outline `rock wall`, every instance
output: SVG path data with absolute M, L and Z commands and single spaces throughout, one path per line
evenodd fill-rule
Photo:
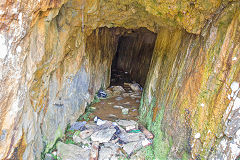
M 143 28 L 140 29 L 132 31 L 132 33 L 128 33 L 124 35 L 119 38 L 118 47 L 117 54 L 116 52 L 117 63 L 116 67 L 123 70 L 128 72 L 133 80 L 137 81 L 139 83 L 143 86 L 145 85 L 145 82 L 149 68 L 151 61 L 156 38 L 156 34 L 147 30 Z
M 148 148 L 147 157 L 150 159 L 210 159 L 210 154 L 213 159 L 235 159 L 240 154 L 239 145 L 239 126 L 238 122 L 240 106 L 238 102 L 238 98 L 233 99 L 234 95 L 230 96 L 232 91 L 230 85 L 236 81 L 239 86 L 240 77 L 239 42 L 240 20 L 239 5 L 232 5 L 227 8 L 219 15 L 214 18 L 212 23 L 208 27 L 201 35 L 192 35 L 183 30 L 172 30 L 165 28 L 161 28 L 158 33 L 151 65 L 146 83 L 140 112 L 142 120 L 155 135 L 153 146 Z M 223 137 L 224 150 L 220 147 L 216 148 Z
M 84 29 L 81 24 L 81 20 L 75 21 L 79 18 L 71 15 L 76 11 L 70 7 L 73 5 L 70 2 L 63 5 L 59 11 L 53 15 L 50 13 L 41 13 L 28 34 L 21 42 L 22 44 L 17 49 L 18 54 L 24 54 L 14 58 L 14 60 L 22 59 L 20 63 L 21 67 L 17 68 L 21 74 L 17 78 L 15 74 L 11 76 L 20 80 L 15 82 L 18 87 L 13 84 L 9 85 L 14 88 L 8 98 L 6 96 L 6 104 L 3 100 L 0 107 L 7 110 L 1 113 L 1 145 L 0 152 L 1 159 L 9 159 L 10 157 L 14 159 L 40 159 L 41 153 L 49 150 L 54 144 L 57 139 L 62 136 L 67 124 L 75 121 L 85 110 L 86 104 L 90 102 L 97 90 L 102 86 L 108 86 L 110 77 L 110 68 L 113 56 L 116 51 L 118 36 L 117 29 L 113 30 L 105 28 L 98 29 L 88 34 L 83 31 Z M 4 106 L 9 102 L 14 103 L 5 107 Z M 10 57 L 4 57 L 6 61 Z M 5 108 L 7 107 L 12 107 L 15 109 Z M 14 100 L 13 94 L 16 98 Z M 9 82 L 4 85 L 6 86 Z
M 61 135 L 67 124 L 75 120 L 84 110 L 86 103 L 90 101 L 98 87 L 108 85 L 111 60 L 116 50 L 118 37 L 124 34 L 121 29 L 96 29 L 103 27 L 123 27 L 127 29 L 135 29 L 144 27 L 158 34 L 156 45 L 148 78 L 142 108 L 142 118 L 157 137 L 154 143 L 154 148 L 150 149 L 157 158 L 165 157 L 187 157 L 188 154 L 206 156 L 208 155 L 207 149 L 212 148 L 212 141 L 221 135 L 222 127 L 221 118 L 230 102 L 227 97 L 230 91 L 228 86 L 234 81 L 239 81 L 239 22 L 239 5 L 238 0 L 209 1 L 199 0 L 193 2 L 187 1 L 160 1 L 142 0 L 138 1 L 126 0 L 122 1 L 116 0 L 103 1 L 95 0 L 40 0 L 36 1 L 22 0 L 17 1 L 3 0 L 0 3 L 0 124 L 0 159 L 40 159 L 41 152 L 48 150 Z M 192 138 L 200 132 L 200 137 L 196 141 Z M 232 142 L 228 141 L 229 148 L 231 149 Z M 173 135 L 177 130 L 180 136 Z M 232 150 L 226 149 L 231 156 Z M 169 154 L 169 150 L 176 151 Z M 174 38 L 169 40 L 168 36 Z M 216 18 L 221 15 L 220 19 Z

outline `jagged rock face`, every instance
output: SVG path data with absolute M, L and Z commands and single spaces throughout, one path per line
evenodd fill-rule
M 215 159 L 235 159 L 239 154 L 239 139 L 238 135 L 239 131 L 239 112 L 237 112 L 240 106 L 233 98 L 232 90 L 230 87 L 233 81 L 237 81 L 239 84 L 240 78 L 239 42 L 240 22 L 239 7 L 230 6 L 209 25 L 208 31 L 204 37 L 190 34 L 182 30 L 171 30 L 164 28 L 159 30 L 156 42 L 151 65 L 147 79 L 143 101 L 141 108 L 141 119 L 145 122 L 149 129 L 153 131 L 155 135 L 154 143 L 152 148 L 156 158 L 163 159 L 182 159 L 186 158 L 201 159 L 209 159 L 211 154 L 217 154 Z M 216 146 L 223 137 L 225 141 L 223 148 L 219 147 L 216 153 Z M 237 104 L 232 112 L 233 104 L 228 107 L 230 103 Z M 231 137 L 235 137 L 231 141 Z M 237 94 L 235 89 L 234 94 Z M 226 115 L 225 110 L 228 110 Z
M 120 36 L 125 34 L 126 29 L 135 29 L 145 27 L 158 35 L 149 72 L 147 79 L 142 108 L 142 118 L 155 133 L 157 137 L 154 143 L 154 150 L 156 157 L 181 157 L 188 154 L 206 156 L 210 153 L 206 151 L 214 145 L 217 137 L 221 138 L 222 128 L 222 116 L 231 100 L 226 99 L 230 91 L 229 87 L 232 81 L 239 81 L 240 77 L 239 70 L 239 10 L 239 2 L 233 0 L 229 1 L 225 0 L 221 2 L 217 0 L 208 1 L 202 0 L 192 2 L 186 1 L 133 1 L 127 0 L 123 1 L 113 0 L 109 1 L 89 0 L 44 0 L 32 1 L 24 0 L 18 1 L 2 0 L 0 4 L 0 101 L 0 159 L 40 159 L 41 151 L 49 149 L 62 134 L 67 124 L 76 120 L 84 111 L 86 103 L 91 101 L 94 94 L 100 86 L 105 86 L 109 84 L 111 61 L 117 49 L 117 43 Z M 192 139 L 197 132 L 202 136 L 196 140 Z M 152 101 L 155 105 L 148 106 Z M 158 152 L 163 148 L 165 152 Z M 111 28 L 112 27 L 122 27 L 127 28 Z M 172 154 L 168 154 L 171 149 Z M 177 131 L 178 135 L 174 135 Z

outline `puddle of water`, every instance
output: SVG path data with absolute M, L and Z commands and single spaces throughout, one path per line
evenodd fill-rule
M 93 115 L 95 115 L 105 120 L 115 121 L 117 119 L 126 119 L 130 120 L 130 119 L 134 120 L 138 120 L 138 118 L 137 118 L 139 114 L 138 111 L 140 103 L 139 100 L 140 102 L 140 98 L 137 98 L 133 99 L 130 97 L 121 97 L 124 99 L 120 100 L 116 100 L 116 97 L 112 97 L 110 98 L 104 99 L 99 102 L 92 105 L 92 106 L 96 108 L 93 113 Z M 122 114 L 122 109 L 120 108 L 114 108 L 115 105 L 124 107 L 129 109 L 129 113 L 126 115 Z M 139 101 L 135 101 L 138 99 Z
M 129 85 L 126 85 L 126 83 L 132 83 L 132 81 L 129 74 L 121 70 L 112 69 L 111 78 L 111 86 L 117 86 L 122 86 L 126 92 L 121 95 L 116 96 L 105 99 L 102 99 L 101 102 L 96 103 L 91 106 L 95 108 L 96 108 L 92 114 L 93 116 L 91 117 L 97 116 L 105 120 L 114 121 L 117 119 L 138 120 L 138 114 L 139 116 L 138 108 L 139 110 L 141 96 L 134 96 L 135 93 L 132 91 Z M 114 109 L 114 106 L 121 106 L 128 109 L 128 114 L 123 114 L 122 111 L 121 107 L 115 107 Z M 111 87 L 110 86 L 110 91 L 111 89 Z

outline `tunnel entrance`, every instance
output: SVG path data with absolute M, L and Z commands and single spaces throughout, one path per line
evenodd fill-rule
M 142 86 L 144 86 L 149 68 L 152 57 L 153 50 L 155 45 L 156 36 L 158 36 L 156 34 L 150 31 L 145 28 L 139 28 L 141 29 L 132 30 L 128 30 L 127 33 L 126 33 L 119 37 L 118 43 L 117 50 L 112 62 L 111 71 L 111 81 L 110 86 L 119 85 L 123 86 L 124 82 L 127 83 L 133 83 L 137 82 L 138 83 Z
M 79 113 L 75 123 L 70 124 L 69 128 L 66 128 L 64 137 L 60 140 L 65 144 L 70 143 L 81 143 L 84 141 L 77 141 L 75 133 L 71 130 L 80 130 L 87 134 L 92 131 L 99 133 L 103 131 L 106 135 L 110 135 L 110 138 L 104 141 L 112 145 L 121 145 L 129 143 L 124 137 L 128 136 L 127 131 L 137 132 L 130 135 L 134 136 L 142 135 L 134 143 L 141 144 L 144 136 L 142 132 L 138 129 L 139 108 L 142 95 L 142 87 L 144 87 L 152 57 L 156 38 L 156 34 L 144 28 L 130 30 L 123 28 L 112 28 L 102 27 L 92 31 L 86 38 L 86 46 L 81 47 L 82 42 L 76 47 L 76 43 L 79 39 L 76 37 L 71 44 L 76 48 L 76 51 L 69 50 L 65 57 L 66 61 L 58 71 L 52 75 L 50 92 L 53 97 L 49 103 L 54 107 L 51 108 L 57 108 L 57 113 L 56 118 L 58 122 L 63 124 L 62 118 L 67 112 L 71 118 L 73 114 Z M 57 77 L 63 72 L 69 61 L 72 68 L 66 68 L 70 70 L 81 64 L 84 64 L 73 78 L 72 82 L 69 80 L 65 88 L 59 91 L 55 84 L 60 84 Z M 125 134 L 121 138 L 111 133 L 112 129 L 117 132 L 116 123 L 123 120 L 124 124 L 129 124 L 121 131 Z M 55 112 L 49 109 L 46 115 L 51 119 Z M 120 159 L 127 157 L 123 154 L 114 153 L 112 154 Z M 98 136 L 85 139 L 87 144 L 93 143 L 92 138 L 100 138 Z M 84 108 L 79 105 L 90 98 L 92 96 Z M 43 129 L 50 128 L 55 122 L 53 123 L 46 123 L 45 126 L 50 126 Z M 144 141 L 147 146 L 151 141 Z M 136 148 L 134 146 L 130 146 L 131 150 Z M 83 47 L 86 52 L 81 52 Z M 65 108 L 70 109 L 65 112 Z M 73 58 L 71 61 L 66 60 Z M 125 148 L 124 153 L 128 150 Z M 74 62 L 78 63 L 75 66 Z M 103 154 L 99 153 L 100 157 Z M 79 147 L 85 147 L 81 145 Z
M 130 30 L 122 29 L 120 34 L 118 36 L 116 47 L 116 51 L 113 55 L 111 67 L 111 71 L 110 86 L 106 89 L 102 89 L 98 92 L 98 96 L 102 101 L 93 105 L 96 109 L 93 114 L 104 119 L 112 121 L 116 119 L 122 119 L 137 120 L 139 114 L 138 111 L 142 94 L 142 90 L 144 86 L 146 80 L 150 65 L 157 35 L 150 31 L 145 28 L 138 28 L 140 29 Z M 103 93 L 106 92 L 106 95 Z

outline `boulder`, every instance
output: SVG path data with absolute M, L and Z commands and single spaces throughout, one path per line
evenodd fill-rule
M 100 143 L 107 142 L 109 142 L 113 135 L 116 131 L 116 129 L 108 129 L 110 128 L 106 129 L 100 130 L 96 132 L 91 135 L 91 139 L 92 141 L 96 141 Z
M 117 121 L 117 124 L 121 126 L 127 130 L 127 131 L 130 130 L 138 128 L 138 126 L 137 122 L 136 122 L 133 120 L 121 120 Z
M 129 142 L 131 143 L 123 144 L 123 148 L 125 152 L 129 155 L 130 155 L 135 151 L 141 148 L 141 143 L 137 142 Z
M 79 135 L 82 139 L 83 139 L 87 138 L 93 134 L 94 130 L 92 129 L 86 129 L 88 130 L 81 131 Z
M 85 149 L 73 144 L 66 144 L 62 142 L 58 142 L 57 145 L 57 153 L 58 157 L 59 157 L 63 160 L 89 160 L 90 155 L 90 151 L 89 149 Z
M 132 83 L 134 84 L 130 84 L 130 88 L 135 92 L 141 92 L 142 91 L 142 87 L 137 83 Z

